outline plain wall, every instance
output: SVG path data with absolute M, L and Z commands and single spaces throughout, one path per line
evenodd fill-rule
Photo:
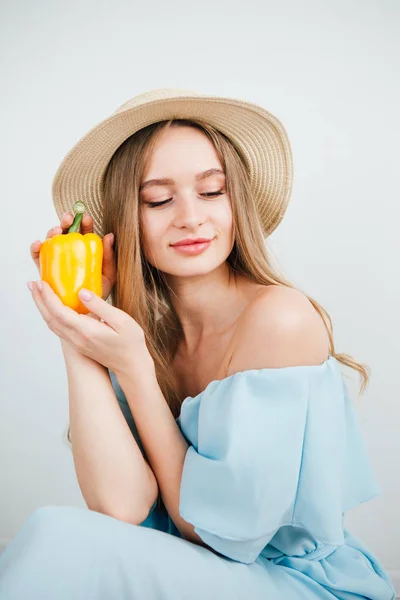
M 346 527 L 367 544 L 398 583 L 400 574 L 399 479 L 394 457 L 399 455 L 399 220 L 398 216 L 400 3 L 382 0 L 203 2 L 196 6 L 183 2 L 96 2 L 87 0 L 63 2 L 9 0 L 1 4 L 1 118 L 2 124 L 1 167 L 2 242 L 0 456 L 1 465 L 0 540 L 5 546 L 32 511 L 45 504 L 85 505 L 75 475 L 72 454 L 62 438 L 68 423 L 67 381 L 59 339 L 47 328 L 27 288 L 26 281 L 39 278 L 28 249 L 32 241 L 45 238 L 48 230 L 58 222 L 51 198 L 51 181 L 62 159 L 80 137 L 131 97 L 158 87 L 174 87 L 223 96 L 230 96 L 259 103 L 282 120 L 292 143 L 295 171 L 292 199 L 284 220 L 268 241 L 286 277 L 326 307 L 333 320 L 336 348 L 371 366 L 371 381 L 364 396 L 357 398 L 358 375 L 349 369 L 355 406 L 382 493 L 381 497 L 352 510 L 346 517 Z

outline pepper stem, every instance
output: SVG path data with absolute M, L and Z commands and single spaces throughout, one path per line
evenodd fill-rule
M 85 208 L 86 208 L 83 202 L 81 201 L 77 201 L 74 205 L 73 209 L 76 214 L 75 215 L 74 220 L 72 224 L 68 230 L 68 233 L 79 232 L 80 225 L 83 217 L 83 213 L 85 212 Z

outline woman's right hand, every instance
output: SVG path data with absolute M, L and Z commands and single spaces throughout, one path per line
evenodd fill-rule
M 102 239 L 103 245 L 102 287 L 102 296 L 103 300 L 107 300 L 116 281 L 117 274 L 113 244 L 113 234 L 108 234 Z M 58 234 L 67 234 L 69 228 L 72 224 L 74 217 L 71 212 L 65 212 L 59 225 L 54 227 L 47 232 L 46 240 Z M 30 248 L 31 256 L 37 268 L 40 276 L 40 265 L 39 256 L 42 243 L 39 239 L 31 244 Z M 85 212 L 80 227 L 80 234 L 93 233 L 93 218 Z

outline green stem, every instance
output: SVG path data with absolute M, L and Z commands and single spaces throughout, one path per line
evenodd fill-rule
M 83 213 L 85 212 L 85 206 L 83 202 L 81 201 L 77 201 L 74 205 L 73 209 L 76 214 L 75 215 L 74 220 L 72 224 L 68 230 L 68 233 L 79 232 L 80 225 L 83 217 Z

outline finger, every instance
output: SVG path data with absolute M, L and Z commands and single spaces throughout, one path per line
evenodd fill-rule
M 35 282 L 29 282 L 34 286 L 31 292 L 35 303 L 37 307 L 48 327 L 51 331 L 61 339 L 75 346 L 74 340 L 74 336 L 72 336 L 70 330 L 63 328 L 60 324 L 51 314 L 43 299 L 42 292 L 43 291 L 39 290 Z
M 62 230 L 62 233 L 68 233 L 68 230 L 71 226 L 73 222 L 74 218 L 73 214 L 70 212 L 65 212 L 62 217 L 60 222 L 60 226 Z
M 61 335 L 64 339 L 68 339 L 73 331 L 81 333 L 82 327 L 82 321 L 76 311 L 64 304 L 48 283 L 42 280 L 41 283 L 43 289 L 39 292 L 40 296 L 41 305 L 46 311 L 46 321 L 50 328 L 57 331 L 57 335 Z
M 88 214 L 84 213 L 81 223 L 80 228 L 82 234 L 91 233 L 93 232 L 93 221 L 92 217 Z
M 67 234 L 69 229 L 74 221 L 74 215 L 70 212 L 65 212 L 62 217 L 59 225 L 52 227 L 47 233 L 46 240 L 58 234 Z M 80 226 L 80 233 L 84 234 L 93 232 L 93 220 L 91 216 L 87 214 L 84 214 Z
M 118 333 L 119 333 L 129 324 L 134 321 L 125 312 L 111 305 L 97 295 L 85 289 L 81 289 L 78 295 L 83 304 L 87 307 L 89 311 L 96 315 Z M 141 329 L 139 325 L 137 325 L 139 331 Z M 88 296 L 84 295 L 88 292 Z
M 63 232 L 62 228 L 59 226 L 55 226 L 49 230 L 46 235 L 46 239 L 48 239 L 54 237 L 55 235 L 62 234 Z
M 114 243 L 114 234 L 112 233 L 107 233 L 103 238 L 103 246 L 104 244 L 105 248 L 109 248 L 113 249 Z
M 103 239 L 103 272 L 104 276 L 111 281 L 115 278 L 116 267 L 115 262 L 115 254 L 113 246 L 113 234 L 107 234 Z
M 33 281 L 29 283 L 31 283 L 32 287 L 31 293 L 34 301 L 38 309 L 46 323 L 48 323 L 50 319 L 50 314 L 45 304 L 42 299 L 41 294 L 37 287 L 36 283 Z
M 84 213 L 80 225 L 79 232 L 84 235 L 84 234 L 93 232 L 93 219 L 88 213 Z M 62 228 L 62 233 L 66 234 L 71 226 L 75 218 L 72 212 L 67 212 L 63 214 L 60 224 L 61 230 Z
M 37 240 L 30 245 L 30 250 L 31 256 L 38 270 L 40 270 L 40 262 L 39 258 L 40 254 L 40 249 L 42 244 L 40 240 Z

